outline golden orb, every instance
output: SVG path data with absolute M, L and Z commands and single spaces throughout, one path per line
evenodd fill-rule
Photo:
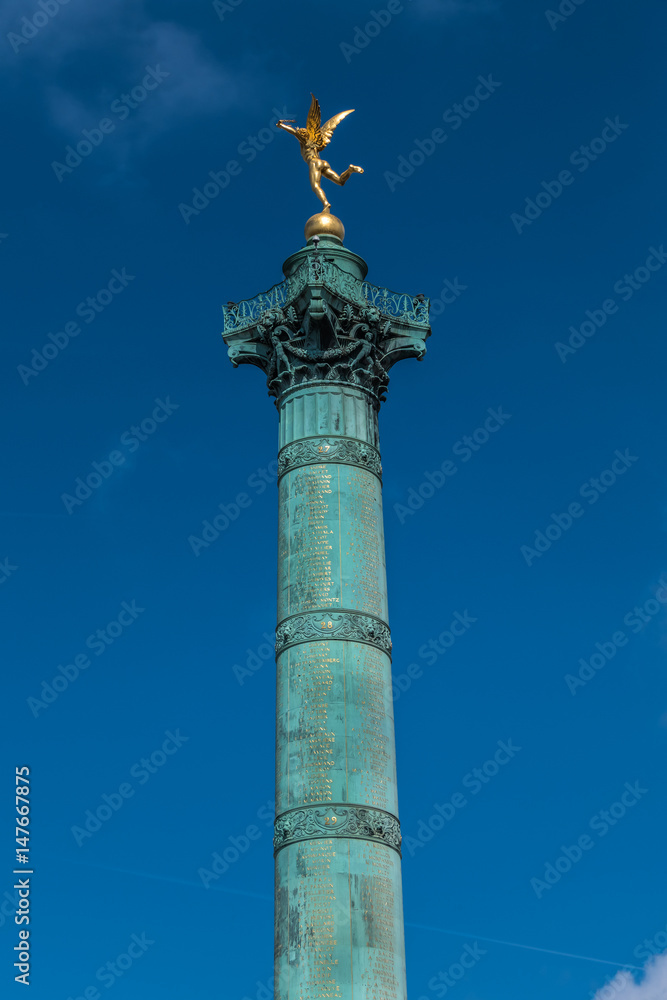
M 342 221 L 330 213 L 326 212 L 322 212 L 312 216 L 307 222 L 305 226 L 305 237 L 307 241 L 316 235 L 321 235 L 334 236 L 344 241 L 345 230 Z

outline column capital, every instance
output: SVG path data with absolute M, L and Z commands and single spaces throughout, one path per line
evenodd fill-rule
M 284 263 L 285 280 L 268 291 L 248 300 L 223 306 L 223 336 L 232 365 L 253 364 L 265 371 L 269 394 L 279 400 L 287 390 L 313 382 L 355 385 L 370 393 L 377 409 L 384 398 L 389 380 L 388 371 L 396 361 L 411 357 L 421 359 L 425 353 L 425 342 L 431 331 L 428 320 L 429 302 L 424 296 L 395 293 L 365 281 L 367 267 L 362 258 L 348 250 L 334 237 L 315 237 Z

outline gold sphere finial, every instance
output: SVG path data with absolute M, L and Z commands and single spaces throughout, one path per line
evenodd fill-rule
M 342 221 L 335 216 L 328 212 L 323 212 L 312 216 L 307 222 L 305 226 L 305 237 L 307 241 L 316 235 L 326 235 L 338 237 L 342 241 L 344 240 L 345 230 Z

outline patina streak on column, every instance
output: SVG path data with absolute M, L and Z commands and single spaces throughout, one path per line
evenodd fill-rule
M 377 415 L 388 382 L 387 369 L 400 357 L 421 357 L 428 332 L 428 304 L 420 297 L 398 296 L 365 283 L 366 264 L 332 236 L 310 243 L 285 263 L 286 282 L 257 299 L 226 310 L 224 336 L 234 363 L 251 362 L 265 369 L 280 414 L 276 775 L 276 913 L 275 952 L 276 1000 L 406 1000 L 406 987 L 396 766 Z

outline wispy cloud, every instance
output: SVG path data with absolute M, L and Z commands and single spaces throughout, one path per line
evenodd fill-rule
M 218 64 L 204 48 L 197 36 L 173 23 L 153 22 L 116 40 L 114 47 L 123 64 L 121 71 L 116 74 L 114 86 L 107 82 L 95 92 L 78 93 L 70 83 L 49 86 L 46 91 L 54 123 L 68 133 L 77 132 L 107 114 L 111 103 L 123 93 L 140 84 L 147 67 L 159 67 L 162 72 L 169 74 L 165 86 L 161 86 L 151 95 L 139 117 L 144 119 L 142 126 L 135 126 L 134 131 L 143 131 L 147 120 L 152 132 L 161 131 L 172 123 L 190 115 L 220 113 L 238 103 L 241 81 Z M 90 51 L 90 39 L 84 45 Z M 108 50 L 109 39 L 104 44 Z
M 632 973 L 623 971 L 619 973 L 595 994 L 594 1000 L 663 1000 L 667 995 L 667 952 L 649 961 L 646 966 L 641 981 L 637 982 Z
M 40 86 L 52 125 L 69 140 L 78 136 L 82 129 L 94 127 L 108 112 L 113 101 L 140 85 L 148 67 L 159 67 L 166 80 L 129 116 L 111 142 L 105 142 L 105 154 L 125 164 L 132 150 L 141 149 L 160 133 L 194 116 L 220 114 L 251 98 L 256 86 L 239 71 L 220 64 L 197 33 L 173 21 L 151 19 L 142 0 L 108 0 L 98 5 L 85 0 L 72 0 L 23 44 L 17 45 L 15 38 L 32 32 L 23 22 L 41 8 L 27 6 L 24 0 L 5 0 L 0 11 L 0 42 L 5 45 L 0 71 L 19 79 L 28 78 L 32 88 Z

